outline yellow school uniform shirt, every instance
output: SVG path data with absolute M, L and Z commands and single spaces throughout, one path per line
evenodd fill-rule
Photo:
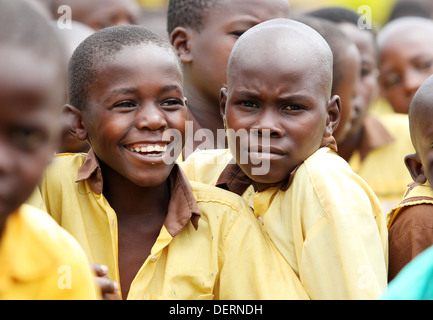
M 223 188 L 243 193 L 243 197 L 248 198 L 258 220 L 262 221 L 268 235 L 296 273 L 311 299 L 373 299 L 379 297 L 387 286 L 387 253 L 388 247 L 386 221 L 379 202 L 369 186 L 357 175 L 351 169 L 345 161 L 328 148 L 320 148 L 292 173 L 289 180 L 280 186 L 276 186 L 249 196 L 248 178 L 233 164 L 226 164 L 233 159 L 228 150 L 211 150 L 194 152 L 182 165 L 188 177 L 193 180 L 219 185 Z
M 369 116 L 365 122 L 363 136 L 360 149 L 356 151 L 348 161 L 354 172 L 363 178 L 372 189 L 381 202 L 383 210 L 386 213 L 400 202 L 406 191 L 407 185 L 411 183 L 412 179 L 405 165 L 404 160 L 405 156 L 415 152 L 411 140 L 409 130 L 409 124 L 407 115 L 397 114 L 388 114 L 380 116 Z
M 176 164 L 170 176 L 171 198 L 166 219 L 158 237 L 149 255 L 135 277 L 130 288 L 127 299 L 309 299 L 292 269 L 288 268 L 283 258 L 275 248 L 245 202 L 235 194 L 207 185 L 194 182 L 190 184 Z M 102 193 L 102 177 L 96 156 L 91 149 L 86 159 L 86 154 L 58 155 L 48 170 L 41 186 L 41 194 L 49 213 L 78 240 L 92 262 L 108 266 L 110 278 L 119 282 L 117 235 L 117 219 L 116 214 Z
M 46 213 L 28 205 L 22 205 L 19 209 L 8 217 L 0 241 L 0 300 L 40 300 L 93 299 L 100 298 L 100 294 L 96 287 L 96 282 L 91 272 L 89 263 L 84 253 L 74 238 L 64 230 Z

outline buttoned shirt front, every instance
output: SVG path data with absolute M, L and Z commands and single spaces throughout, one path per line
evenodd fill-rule
M 246 203 L 238 196 L 230 192 L 196 182 L 189 182 L 176 164 L 170 176 L 171 198 L 166 219 L 158 237 L 145 261 L 131 284 L 128 299 L 307 299 L 308 297 L 298 279 L 268 238 Z M 77 238 L 92 262 L 108 265 L 110 278 L 119 282 L 118 263 L 117 220 L 116 214 L 104 196 L 102 190 L 102 178 L 96 156 L 91 150 L 89 155 L 81 154 L 58 155 L 44 177 L 41 187 L 41 193 L 48 212 L 66 229 Z

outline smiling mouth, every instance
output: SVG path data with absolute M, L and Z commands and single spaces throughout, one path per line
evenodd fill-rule
M 160 157 L 167 151 L 168 147 L 166 143 L 159 143 L 153 144 L 145 143 L 147 144 L 141 143 L 137 144 L 134 144 L 125 146 L 125 148 L 132 152 L 152 157 Z

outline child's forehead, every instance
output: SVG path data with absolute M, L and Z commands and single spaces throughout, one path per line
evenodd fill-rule
M 144 65 L 154 66 L 155 61 L 161 62 L 166 68 L 174 68 L 181 69 L 180 63 L 174 51 L 167 49 L 169 48 L 162 47 L 152 43 L 141 43 L 143 44 L 122 47 L 120 50 L 113 54 L 111 58 L 107 59 L 101 63 L 99 63 L 99 70 L 116 65 L 123 64 L 128 67 L 132 64 L 137 63 L 137 67 Z M 137 69 L 133 68 L 132 67 L 131 72 Z
M 221 25 L 228 20 L 240 20 L 242 21 L 252 17 L 258 22 L 274 18 L 283 17 L 288 18 L 290 9 L 288 1 L 284 0 L 265 0 L 267 1 L 259 0 L 219 0 L 207 13 L 208 19 L 204 21 L 213 21 L 217 19 Z
M 386 49 L 388 45 L 395 45 L 396 43 L 409 42 L 416 44 L 417 43 L 421 44 L 425 41 L 433 41 L 433 21 L 425 19 L 419 18 L 402 18 L 391 22 L 382 29 L 379 33 L 377 37 L 377 42 L 380 50 Z
M 60 60 L 52 59 L 48 57 L 43 57 L 27 49 L 17 46 L 5 46 L 0 47 L 0 83 L 5 87 L 20 89 L 24 90 L 27 89 L 47 91 L 47 88 L 55 92 L 62 91 L 66 84 L 66 68 Z
M 414 96 L 409 109 L 409 120 L 411 128 L 411 134 L 424 135 L 427 133 L 433 137 L 433 76 L 431 76 L 423 83 Z
M 246 65 L 253 68 L 286 69 L 290 69 L 315 77 L 331 76 L 332 72 L 332 53 L 325 40 L 312 29 L 303 25 L 297 24 L 292 27 L 282 27 L 272 25 L 278 21 L 269 22 L 269 28 L 260 29 L 260 24 L 256 28 L 250 29 L 252 31 L 239 39 L 235 46 L 229 61 L 229 76 L 232 69 L 241 68 Z

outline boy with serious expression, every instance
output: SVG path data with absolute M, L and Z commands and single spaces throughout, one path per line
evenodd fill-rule
M 370 299 L 378 297 L 386 286 L 387 233 L 384 216 L 378 200 L 367 184 L 354 173 L 343 159 L 336 154 L 336 145 L 333 133 L 340 118 L 340 97 L 331 95 L 333 55 L 330 48 L 326 42 L 316 31 L 302 23 L 287 19 L 274 19 L 254 26 L 243 34 L 233 48 L 228 64 L 227 77 L 227 87 L 222 88 L 220 105 L 227 132 L 229 150 L 213 150 L 197 151 L 190 155 L 182 165 L 189 179 L 214 185 L 242 196 L 248 202 L 270 238 L 299 278 L 307 293 L 311 299 Z M 368 286 L 359 287 L 360 280 L 368 282 Z M 269 169 L 258 171 L 258 162 L 262 168 Z M 242 130 L 249 134 L 239 134 Z

